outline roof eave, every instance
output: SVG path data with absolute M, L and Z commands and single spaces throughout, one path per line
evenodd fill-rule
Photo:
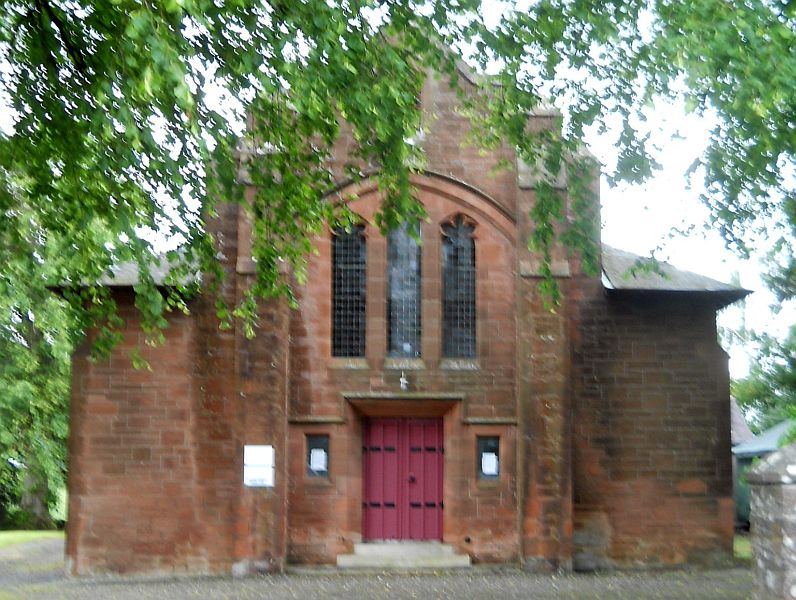
M 711 300 L 718 310 L 724 308 L 744 298 L 752 292 L 742 288 L 738 288 L 723 290 L 705 290 L 701 289 L 685 290 L 680 289 L 674 290 L 624 287 L 618 288 L 614 286 L 610 280 L 603 274 L 603 285 L 609 294 L 613 295 L 659 297 L 683 298 L 690 297 L 703 297 Z

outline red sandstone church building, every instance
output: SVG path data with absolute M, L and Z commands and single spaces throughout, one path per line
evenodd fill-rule
M 341 189 L 359 198 L 351 204 L 363 225 L 319 236 L 296 311 L 277 299 L 262 306 L 259 334 L 250 341 L 240 329 L 220 331 L 211 299 L 197 298 L 189 315 L 172 314 L 164 347 L 141 347 L 152 371 L 135 371 L 127 355 L 142 339 L 133 302 L 134 275 L 122 268 L 110 284 L 126 322 L 124 340 L 107 361 L 88 362 L 88 341 L 74 356 L 67 558 L 71 572 L 220 572 L 279 569 L 290 563 L 359 564 L 350 559 L 389 539 L 392 552 L 418 553 L 411 541 L 430 541 L 462 562 L 521 564 L 528 568 L 592 568 L 691 563 L 732 555 L 733 519 L 727 357 L 717 342 L 715 311 L 742 297 L 746 291 L 663 265 L 667 275 L 627 276 L 635 256 L 603 246 L 601 275 L 589 276 L 559 247 L 552 266 L 564 300 L 554 313 L 543 307 L 537 261 L 525 246 L 532 227 L 527 217 L 534 200 L 531 176 L 507 147 L 486 155 L 464 144 L 468 123 L 456 110 L 456 95 L 431 76 L 422 90 L 421 104 L 432 115 L 423 143 L 428 167 L 412 181 L 429 216 L 417 245 L 404 228 L 383 236 L 372 222 L 381 197 L 373 181 Z M 241 207 L 226 206 L 216 222 L 227 280 L 222 294 L 234 305 L 253 276 L 248 224 Z M 341 174 L 350 141 L 341 139 L 332 165 Z M 551 126 L 552 116 L 532 116 L 540 127 Z M 494 172 L 502 158 L 517 168 Z

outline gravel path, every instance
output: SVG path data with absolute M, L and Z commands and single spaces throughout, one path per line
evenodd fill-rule
M 209 577 L 160 579 L 111 577 L 95 578 L 68 578 L 63 575 L 63 542 L 59 540 L 45 540 L 20 544 L 0 549 L 0 600 L 23 598 L 52 599 L 206 599 L 293 599 L 308 600 L 323 598 L 352 600 L 360 598 L 464 598 L 475 600 L 554 599 L 604 599 L 609 600 L 677 599 L 732 600 L 750 598 L 752 573 L 746 568 L 706 571 L 677 571 L 653 573 L 630 573 L 603 575 L 531 575 L 515 569 L 481 569 L 433 574 L 396 575 L 374 574 L 341 575 L 335 572 L 313 571 L 290 574 L 233 579 L 229 577 Z

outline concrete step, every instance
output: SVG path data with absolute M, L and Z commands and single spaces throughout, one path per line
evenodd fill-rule
M 425 541 L 421 542 L 407 541 L 388 541 L 384 542 L 366 542 L 354 544 L 354 554 L 374 556 L 390 556 L 397 557 L 409 555 L 420 556 L 450 556 L 455 555 L 453 546 L 436 541 Z
M 470 566 L 470 557 L 466 555 L 457 555 L 451 545 L 438 542 L 430 542 L 393 541 L 383 542 L 357 543 L 354 548 L 354 554 L 338 555 L 336 564 L 340 568 L 415 569 L 434 569 L 461 568 Z

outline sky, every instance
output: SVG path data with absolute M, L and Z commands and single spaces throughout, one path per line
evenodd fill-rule
M 603 176 L 601 184 L 602 224 L 602 241 L 609 245 L 645 256 L 654 250 L 656 259 L 667 261 L 677 267 L 729 283 L 735 273 L 740 277 L 741 286 L 754 292 L 742 303 L 738 303 L 720 312 L 718 323 L 723 328 L 737 328 L 743 323 L 749 328 L 782 336 L 786 335 L 788 323 L 796 322 L 792 309 L 774 316 L 769 306 L 776 300 L 760 280 L 761 267 L 758 255 L 744 261 L 727 248 L 716 230 L 704 226 L 708 221 L 708 211 L 698 198 L 704 189 L 697 174 L 690 183 L 685 174 L 689 166 L 702 153 L 709 138 L 710 117 L 686 114 L 682 105 L 656 105 L 649 117 L 654 126 L 653 137 L 660 149 L 657 158 L 663 168 L 645 185 L 610 187 Z M 604 165 L 611 165 L 616 153 L 610 137 L 591 135 L 588 140 L 589 148 Z M 743 377 L 748 371 L 751 359 L 749 351 L 742 348 L 725 348 L 731 353 L 730 368 L 732 377 Z M 672 234 L 673 229 L 686 230 L 694 225 L 688 236 Z

